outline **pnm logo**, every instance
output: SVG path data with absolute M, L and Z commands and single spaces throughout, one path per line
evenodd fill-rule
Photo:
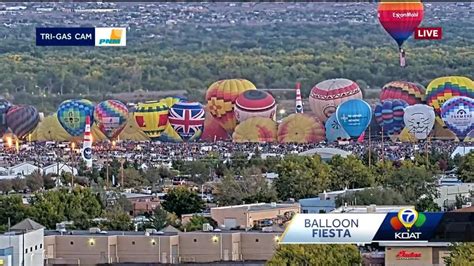
M 122 35 L 122 29 L 112 29 L 111 31 L 110 38 L 108 39 L 100 39 L 99 45 L 100 44 L 120 44 Z
M 422 227 L 426 220 L 426 216 L 422 213 L 418 213 L 415 209 L 406 208 L 399 211 L 397 216 L 392 218 L 390 221 L 392 228 L 399 232 L 395 232 L 395 239 L 408 240 L 408 239 L 415 240 L 420 238 L 422 232 L 413 232 L 412 229 Z

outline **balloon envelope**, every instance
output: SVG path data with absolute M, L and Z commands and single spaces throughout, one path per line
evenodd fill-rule
M 350 139 L 350 136 L 344 130 L 337 120 L 336 115 L 334 112 L 325 123 L 326 138 L 328 142 L 331 142 L 342 141 Z
M 278 128 L 278 141 L 281 143 L 315 143 L 323 141 L 325 138 L 325 129 L 323 124 L 318 120 L 314 117 L 307 114 L 301 113 L 294 113 L 283 119 L 281 123 Z
M 390 136 L 397 135 L 401 132 L 404 127 L 404 122 L 403 118 L 404 112 L 404 108 L 408 106 L 406 102 L 402 100 L 395 99 L 393 100 L 386 100 L 382 102 L 377 103 L 374 110 L 375 119 L 382 129 L 384 134 Z
M 419 140 L 422 139 L 426 139 L 432 130 L 435 122 L 435 114 L 434 109 L 430 106 L 422 104 L 414 104 L 416 105 L 409 106 L 404 109 L 404 113 L 403 117 L 405 126 L 409 133 L 413 134 L 415 138 Z
M 94 116 L 97 125 L 100 130 L 107 138 L 112 139 L 116 138 L 121 132 L 124 128 L 127 122 L 128 116 L 128 109 L 126 105 L 119 101 L 115 100 L 107 100 L 102 102 L 101 102 L 95 107 Z
M 142 131 L 152 140 L 157 140 L 161 133 L 164 131 L 168 124 L 168 107 L 165 102 L 150 101 L 143 103 L 139 103 L 134 113 L 134 117 L 137 124 Z
M 26 105 L 18 105 L 16 106 L 10 107 L 6 115 L 7 125 L 18 138 L 21 139 L 25 138 L 28 134 L 32 132 L 38 124 L 40 120 L 39 114 L 36 108 L 32 106 Z
M 410 82 L 402 81 L 393 81 L 383 86 L 380 96 L 380 100 L 382 101 L 390 99 L 398 99 L 403 100 L 410 105 L 418 104 L 424 102 L 425 96 L 425 89 L 422 85 Z
M 276 102 L 272 95 L 267 92 L 260 90 L 249 90 L 240 94 L 237 98 L 235 102 L 235 116 L 238 122 L 242 122 L 249 118 L 254 117 L 259 117 L 270 118 L 274 120 L 276 119 Z
M 396 42 L 400 46 L 412 35 L 423 19 L 423 4 L 419 1 L 414 0 L 412 1 L 380 1 L 378 8 L 378 15 L 379 21 L 383 27 Z
M 309 99 L 310 108 L 315 115 L 321 122 L 325 122 L 336 110 L 337 106 L 348 100 L 353 99 L 362 99 L 362 93 L 358 85 L 354 82 L 350 80 L 346 79 L 338 78 L 340 79 L 332 79 L 323 81 L 317 84 L 312 88 Z
M 201 135 L 204 126 L 205 116 L 205 112 L 203 107 L 200 103 L 194 102 L 180 102 L 174 104 L 169 111 L 169 121 L 174 130 L 178 133 L 182 140 L 187 141 L 195 141 L 199 139 Z
M 427 88 L 426 93 L 426 103 L 434 108 L 436 114 L 440 116 L 440 110 L 443 103 L 453 97 L 462 96 L 474 98 L 474 82 L 470 79 L 465 77 L 457 76 L 449 76 L 447 77 L 443 77 L 437 78 L 430 82 Z
M 225 140 L 229 139 L 229 136 L 225 130 L 215 119 L 207 110 L 207 108 L 205 108 L 206 112 L 205 116 L 205 120 L 203 133 L 201 137 L 201 141 L 212 142 L 221 140 Z
M 474 99 L 466 97 L 455 97 L 446 101 L 441 108 L 441 116 L 444 122 L 449 129 L 454 132 L 459 139 L 462 140 L 465 138 L 470 131 L 474 130 Z
M 6 115 L 10 107 L 12 106 L 11 103 L 6 100 L 2 99 L 0 99 L 0 137 L 7 131 L 8 127 L 6 121 Z
M 221 80 L 214 83 L 209 87 L 206 93 L 207 108 L 218 123 L 226 130 L 228 134 L 232 134 L 237 122 L 234 111 L 234 104 L 237 97 L 242 93 L 248 90 L 256 90 L 256 86 L 249 81 L 244 79 L 229 79 L 227 80 Z
M 352 99 L 343 103 L 337 108 L 336 112 L 336 116 L 337 120 L 344 130 L 352 137 L 359 137 L 365 130 L 371 122 L 372 115 L 372 111 L 370 105 L 366 102 L 362 100 L 358 99 Z
M 252 117 L 237 125 L 237 126 L 233 134 L 233 142 L 275 142 L 277 139 L 277 123 L 270 118 L 258 117 Z
M 59 121 L 61 125 L 71 136 L 76 137 L 81 135 L 84 133 L 86 122 L 86 117 L 89 116 L 92 122 L 93 120 L 94 107 L 91 101 L 84 99 L 79 100 L 67 100 L 61 103 L 57 111 L 57 116 Z

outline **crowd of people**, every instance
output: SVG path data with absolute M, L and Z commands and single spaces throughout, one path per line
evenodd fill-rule
M 434 151 L 451 154 L 456 148 L 465 144 L 449 141 L 436 141 L 420 143 L 400 143 L 375 141 L 359 143 L 332 144 L 320 143 L 296 144 L 256 143 L 238 143 L 226 142 L 204 143 L 179 143 L 131 142 L 126 142 L 112 143 L 108 142 L 94 143 L 93 152 L 93 159 L 100 165 L 102 161 L 115 159 L 132 161 L 142 164 L 165 162 L 169 163 L 175 160 L 198 160 L 208 158 L 212 155 L 222 160 L 232 157 L 237 154 L 249 157 L 258 154 L 272 156 L 277 156 L 289 154 L 298 154 L 316 148 L 337 148 L 351 153 L 362 158 L 370 150 L 376 157 L 394 161 L 399 160 L 412 159 L 416 153 L 426 153 L 426 146 L 429 151 Z M 8 147 L 4 145 L 3 150 L 0 154 L 0 166 L 9 167 L 24 162 L 30 162 L 41 167 L 60 162 L 77 162 L 81 161 L 80 148 L 72 143 L 37 142 Z

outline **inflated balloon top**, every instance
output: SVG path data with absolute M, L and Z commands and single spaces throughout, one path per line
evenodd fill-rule
M 426 94 L 426 103 L 434 108 L 435 111 L 439 116 L 441 107 L 444 103 L 446 101 L 453 97 L 460 96 L 464 96 L 474 98 L 474 82 L 470 79 L 466 77 L 458 76 L 448 76 L 446 77 L 440 77 L 435 79 L 431 81 L 427 87 Z
M 39 114 L 36 108 L 32 106 L 28 105 L 15 105 L 17 106 L 10 107 L 6 115 L 6 121 L 8 126 L 16 136 L 20 139 L 24 138 L 35 129 L 38 124 L 40 120 Z
M 331 79 L 323 81 L 317 84 L 312 88 L 309 99 L 310 107 L 312 111 L 321 122 L 325 122 L 336 110 L 337 106 L 351 99 L 362 99 L 362 93 L 357 83 L 348 79 L 339 78 L 337 79 Z
M 267 92 L 260 90 L 249 90 L 240 94 L 237 98 L 235 102 L 235 116 L 238 122 L 242 122 L 251 117 L 259 117 L 270 118 L 274 120 L 276 119 L 276 102 L 272 95 Z
M 330 116 L 330 117 L 325 123 L 326 138 L 329 143 L 339 141 L 343 141 L 348 140 L 351 138 L 348 134 L 342 127 L 337 120 L 336 116 L 336 112 Z
M 169 111 L 169 121 L 174 130 L 178 133 L 182 140 L 187 141 L 195 141 L 199 139 L 202 134 L 202 131 L 204 126 L 205 112 L 203 107 L 200 103 L 194 102 L 178 102 L 173 105 Z
M 383 86 L 382 90 L 380 94 L 380 100 L 382 101 L 390 99 L 397 99 L 404 100 L 407 104 L 412 105 L 416 104 L 423 103 L 425 98 L 425 89 L 422 85 L 415 83 L 403 81 L 393 81 Z
M 349 135 L 354 138 L 359 137 L 363 133 L 370 123 L 372 118 L 372 110 L 369 104 L 363 100 L 357 99 L 351 99 L 339 105 L 336 111 L 336 117 L 338 122 Z
M 247 80 L 243 79 L 230 79 L 226 80 L 221 80 L 213 83 L 208 89 L 206 93 L 207 108 L 212 115 L 229 134 L 232 133 L 237 123 L 234 112 L 234 106 L 236 98 L 242 93 L 248 90 L 255 90 L 256 88 L 254 84 Z
M 378 17 L 382 26 L 397 43 L 400 51 L 400 64 L 403 68 L 405 65 L 405 54 L 401 47 L 406 40 L 410 37 L 423 20 L 423 5 L 421 1 L 412 0 L 396 1 L 389 0 L 387 1 L 380 1 L 378 8 Z
M 134 113 L 134 117 L 139 128 L 152 140 L 156 140 L 160 137 L 161 133 L 165 130 L 168 124 L 168 112 L 169 108 L 166 102 L 162 101 L 151 101 L 147 102 L 138 104 Z
M 59 121 L 61 125 L 71 136 L 75 137 L 80 136 L 84 133 L 86 122 L 86 117 L 89 117 L 93 122 L 94 107 L 93 103 L 86 99 L 82 99 L 78 100 L 67 100 L 61 103 L 57 111 L 57 116 Z
M 294 113 L 284 118 L 278 128 L 278 141 L 281 143 L 317 143 L 323 141 L 325 138 L 325 128 L 323 124 L 316 118 L 308 114 L 302 113 Z
M 6 115 L 10 107 L 12 106 L 10 102 L 6 100 L 2 99 L 0 99 L 0 137 L 5 133 L 8 128 L 6 121 Z
M 404 108 L 408 106 L 408 105 L 405 101 L 397 99 L 387 100 L 377 103 L 374 110 L 375 118 L 377 122 L 381 127 L 384 134 L 390 136 L 397 135 L 401 132 L 404 127 L 404 122 L 403 118 L 404 114 Z
M 232 136 L 233 141 L 241 143 L 244 142 L 275 142 L 277 139 L 277 124 L 274 120 L 270 118 L 260 117 L 252 117 L 238 124 Z
M 128 117 L 128 109 L 126 105 L 119 101 L 115 100 L 107 100 L 99 103 L 95 108 L 94 116 L 96 124 L 100 130 L 107 138 L 112 139 L 116 138 L 124 128 L 126 125 Z
M 409 133 L 413 134 L 415 138 L 419 140 L 426 139 L 432 130 L 435 122 L 435 113 L 433 107 L 427 105 L 421 104 L 414 104 L 416 105 L 409 106 L 404 109 L 404 119 L 405 127 Z
M 474 129 L 474 99 L 467 97 L 455 97 L 446 101 L 441 108 L 441 116 L 444 122 L 449 129 L 454 132 L 459 139 L 462 140 Z

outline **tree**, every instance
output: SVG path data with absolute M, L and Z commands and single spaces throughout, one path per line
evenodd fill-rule
M 10 224 L 13 225 L 17 223 L 30 216 L 30 210 L 28 206 L 23 204 L 23 200 L 21 196 L 15 195 L 10 196 L 0 196 L 0 225 L 8 225 L 8 220 L 10 217 Z
M 355 245 L 328 244 L 308 245 L 299 244 L 297 245 L 280 245 L 267 265 L 322 265 L 348 265 L 359 264 L 361 261 L 361 257 L 359 251 Z
M 444 258 L 445 263 L 448 265 L 471 265 L 474 260 L 474 244 L 472 243 L 454 243 L 450 248 L 450 255 Z
M 352 205 L 368 205 L 372 204 L 381 205 L 402 205 L 406 203 L 402 195 L 398 192 L 392 189 L 375 188 L 372 188 L 347 194 L 341 197 L 337 197 L 336 203 L 338 206 L 348 203 Z
M 34 171 L 33 173 L 27 176 L 26 177 L 26 184 L 29 189 L 34 192 L 39 190 L 43 188 L 44 184 L 44 180 L 42 174 L 38 171 Z
M 12 188 L 14 190 L 18 192 L 23 191 L 27 188 L 26 181 L 24 178 L 16 177 L 16 178 L 11 180 Z
M 474 151 L 470 151 L 467 155 L 463 156 L 459 165 L 458 170 L 459 179 L 463 181 L 464 182 L 469 183 L 474 182 Z
M 169 221 L 170 216 L 168 212 L 163 209 L 159 208 L 156 208 L 154 212 L 149 218 L 150 222 L 150 225 L 157 230 L 160 230 L 170 224 L 170 219 Z
M 247 168 L 242 171 L 242 175 L 240 179 L 236 179 L 235 175 L 231 172 L 227 173 L 221 181 L 221 182 L 216 185 L 216 190 L 215 195 L 218 202 L 224 205 L 235 205 L 244 203 L 267 202 L 276 201 L 277 197 L 276 191 L 267 181 L 259 169 L 255 167 Z
M 196 193 L 189 190 L 185 187 L 179 187 L 172 189 L 168 192 L 164 198 L 165 201 L 162 204 L 162 206 L 166 211 L 174 213 L 179 217 L 183 214 L 187 214 L 199 212 L 204 208 L 204 203 L 200 197 Z
M 141 175 L 139 171 L 134 168 L 128 168 L 124 169 L 124 187 L 133 188 L 148 185 L 148 180 L 147 180 Z
M 130 217 L 126 212 L 117 209 L 106 211 L 105 218 L 108 220 L 102 224 L 104 230 L 111 230 L 126 231 L 133 230 L 133 224 Z
M 9 193 L 12 189 L 12 184 L 11 180 L 6 179 L 2 179 L 1 181 L 0 179 L 0 191 L 5 194 Z
M 194 231 L 201 231 L 203 227 L 203 224 L 208 223 L 215 228 L 217 227 L 217 222 L 216 222 L 210 218 L 201 216 L 199 215 L 193 215 L 193 216 L 188 223 L 184 226 L 184 230 L 187 232 Z
M 363 162 L 353 155 L 347 156 L 347 158 L 344 158 L 336 154 L 330 161 L 331 169 L 331 177 L 332 183 L 331 187 L 335 190 L 338 190 L 346 188 L 354 188 L 367 187 L 373 185 L 375 181 L 374 177 L 370 170 L 363 164 Z
M 277 173 L 279 176 L 275 181 L 276 190 L 280 199 L 285 200 L 289 198 L 293 198 L 297 200 L 302 198 L 313 197 L 317 195 L 329 187 L 331 181 L 330 178 L 330 168 L 326 163 L 322 162 L 320 157 L 316 155 L 312 156 L 286 156 L 277 167 Z

